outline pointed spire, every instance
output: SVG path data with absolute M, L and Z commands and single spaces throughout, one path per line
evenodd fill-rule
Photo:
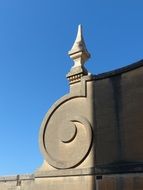
M 80 81 L 80 80 L 83 75 L 87 75 L 88 73 L 86 69 L 84 68 L 84 64 L 90 57 L 90 55 L 88 51 L 87 50 L 84 40 L 82 32 L 82 26 L 80 25 L 78 26 L 78 30 L 77 34 L 76 39 L 71 49 L 68 53 L 70 57 L 74 62 L 74 64 L 67 76 L 68 80 L 69 78 L 70 83 L 74 83 Z
M 75 63 L 73 67 L 82 66 L 85 62 L 86 60 L 90 58 L 90 55 L 87 50 L 84 40 L 82 32 L 82 28 L 81 23 L 78 27 L 78 30 L 76 39 L 71 49 L 68 53 L 71 59 L 73 59 L 74 63 Z

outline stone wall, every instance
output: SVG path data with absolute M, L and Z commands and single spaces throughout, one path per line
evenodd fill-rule
M 70 92 L 55 103 L 46 114 L 41 125 L 39 139 L 40 147 L 44 158 L 43 165 L 35 172 L 31 175 L 19 175 L 11 177 L 0 177 L 0 190 L 80 190 L 78 189 L 87 190 L 143 190 L 143 129 L 142 125 L 143 121 L 143 60 L 128 67 L 107 73 L 96 75 L 91 75 L 84 67 L 84 63 L 90 56 L 86 49 L 82 34 L 81 26 L 79 26 L 77 37 L 73 46 L 69 53 L 74 62 L 74 64 L 67 76 L 70 88 Z
M 44 156 L 45 160 L 42 166 L 33 175 L 20 175 L 0 178 L 0 190 L 17 189 L 24 190 L 34 189 L 35 190 L 67 190 L 75 189 L 90 190 L 95 189 L 104 190 L 108 189 L 113 190 L 123 189 L 121 190 L 139 190 L 143 189 L 143 151 L 142 147 L 143 131 L 142 125 L 143 121 L 142 112 L 143 114 L 143 103 L 142 99 L 143 95 L 143 63 L 142 61 L 123 69 L 96 76 L 84 76 L 80 82 L 70 85 L 70 93 L 59 100 L 53 105 L 46 115 L 42 123 L 39 138 L 41 146 L 41 150 Z M 52 140 L 52 138 L 57 138 L 56 140 Z M 69 129 L 65 129 L 67 125 Z M 66 148 L 68 148 L 65 155 Z

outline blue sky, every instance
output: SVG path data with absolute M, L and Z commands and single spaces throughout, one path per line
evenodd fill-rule
M 30 173 L 34 172 L 42 163 L 43 158 L 39 150 L 38 139 L 38 135 L 41 122 L 45 114 L 53 103 L 62 96 L 68 92 L 68 83 L 65 77 L 72 65 L 72 62 L 67 54 L 71 47 L 75 39 L 78 24 L 82 23 L 83 27 L 84 36 L 89 52 L 91 53 L 91 57 L 86 66 L 90 72 L 96 74 L 112 70 L 135 62 L 143 58 L 143 0 L 83 0 L 74 0 L 70 1 L 64 0 L 1 0 L 0 3 L 0 175 L 8 175 Z

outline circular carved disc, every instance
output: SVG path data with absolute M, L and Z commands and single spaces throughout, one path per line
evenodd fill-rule
M 41 147 L 42 151 L 44 154 L 45 158 L 50 165 L 56 168 L 60 168 L 62 169 L 74 167 L 81 163 L 84 160 L 88 153 L 91 146 L 92 138 L 92 132 L 91 127 L 89 122 L 86 118 L 82 116 L 78 116 L 71 113 L 70 112 L 70 108 L 68 114 L 63 110 L 65 109 L 57 109 L 47 119 L 43 127 L 42 134 L 42 141 Z

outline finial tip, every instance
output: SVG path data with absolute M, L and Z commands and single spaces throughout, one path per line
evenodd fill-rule
M 76 57 L 76 61 L 78 56 L 80 58 L 84 57 L 84 59 L 79 59 L 83 61 L 80 63 L 81 65 L 85 63 L 84 62 L 90 57 L 90 55 L 87 50 L 84 40 L 82 32 L 82 26 L 80 23 L 78 26 L 77 36 L 75 41 L 71 49 L 68 54 L 69 54 L 69 56 L 73 59 L 74 63 L 75 61 L 74 57 Z M 85 56 L 82 56 L 83 55 Z

